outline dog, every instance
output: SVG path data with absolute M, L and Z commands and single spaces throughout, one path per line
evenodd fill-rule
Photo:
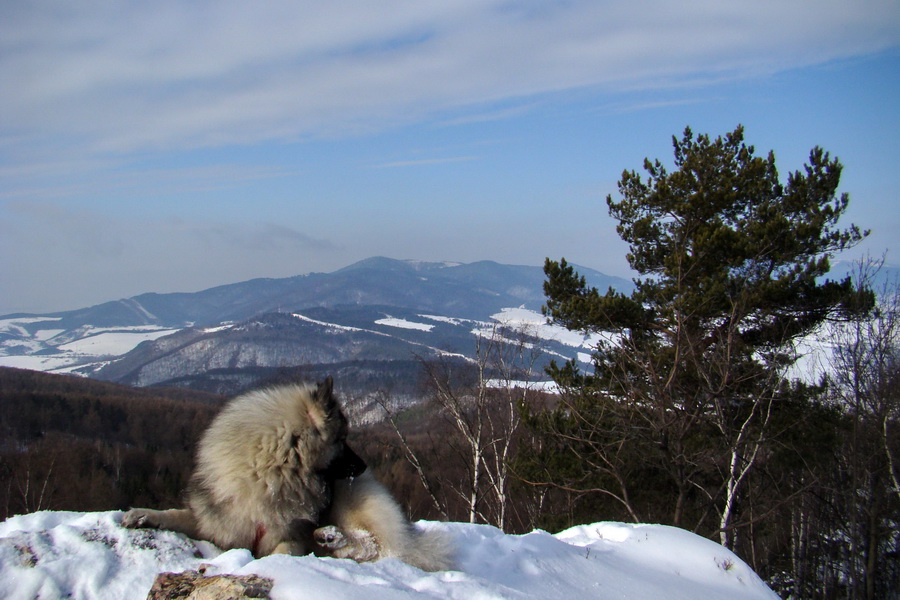
M 317 547 L 316 554 L 364 562 L 393 557 L 426 571 L 450 570 L 455 568 L 454 548 L 450 536 L 435 529 L 421 530 L 412 525 L 405 517 L 400 507 L 391 495 L 374 477 L 371 472 L 367 471 L 356 477 L 335 481 L 333 503 L 324 518 L 325 525 L 314 530 L 314 537 Z
M 237 397 L 228 403 L 213 421 L 200 440 L 194 472 L 186 491 L 186 508 L 165 510 L 131 509 L 123 515 L 122 524 L 126 527 L 152 527 L 173 530 L 194 538 L 208 541 L 223 549 L 248 548 L 258 557 L 274 553 L 304 555 L 317 549 L 313 534 L 332 503 L 335 482 L 362 474 L 367 465 L 346 444 L 348 423 L 333 394 L 333 380 L 329 378 L 318 384 L 291 384 L 254 391 Z
M 256 557 L 279 553 L 347 558 L 362 562 L 394 557 L 427 571 L 454 569 L 454 549 L 450 537 L 436 530 L 419 530 L 410 523 L 393 497 L 366 469 L 366 464 L 346 443 L 348 423 L 334 396 L 332 378 L 316 385 L 291 384 L 254 391 L 235 398 L 215 418 L 200 440 L 195 469 L 187 489 L 186 508 L 165 510 L 131 509 L 122 516 L 124 527 L 150 527 L 174 530 L 195 539 L 210 541 L 222 549 L 249 548 Z

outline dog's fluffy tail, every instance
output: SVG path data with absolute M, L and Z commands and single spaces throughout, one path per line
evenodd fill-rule
M 455 543 L 452 535 L 428 524 L 417 527 L 409 523 L 399 505 L 368 470 L 353 480 L 340 480 L 336 482 L 331 514 L 331 523 L 349 537 L 357 540 L 333 555 L 344 558 L 353 558 L 357 560 L 371 560 L 380 558 L 395 557 L 409 564 L 430 571 L 455 569 Z M 376 549 L 372 557 L 367 545 L 358 540 L 369 538 Z
M 400 557 L 402 561 L 426 571 L 433 571 L 452 570 L 456 569 L 456 556 L 454 540 L 450 534 L 433 527 L 424 528 L 411 526 L 412 532 L 410 542 L 403 550 Z

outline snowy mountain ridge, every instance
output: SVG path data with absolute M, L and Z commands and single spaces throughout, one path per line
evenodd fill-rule
M 21 314 L 0 317 L 0 365 L 59 373 L 75 373 L 133 385 L 171 384 L 231 395 L 276 369 L 304 366 L 323 373 L 332 365 L 342 365 L 346 376 L 360 374 L 347 364 L 360 360 L 379 361 L 383 372 L 409 372 L 404 364 L 416 357 L 451 356 L 473 358 L 477 337 L 496 334 L 498 328 L 524 328 L 545 353 L 538 369 L 551 359 L 589 363 L 591 347 L 597 340 L 547 324 L 542 315 L 544 273 L 540 267 L 504 265 L 488 261 L 465 264 L 399 260 L 378 257 L 364 260 L 329 274 L 314 273 L 283 279 L 258 279 L 188 294 L 147 294 L 73 311 L 43 315 Z M 634 284 L 579 267 L 588 284 L 602 290 L 611 286 L 626 294 Z M 848 274 L 849 265 L 838 263 L 832 275 L 840 277 Z M 794 369 L 802 377 L 810 370 L 807 359 Z M 896 269 L 887 269 L 884 277 L 894 276 Z
M 587 360 L 589 349 L 584 336 L 547 326 L 538 312 L 543 301 L 543 269 L 484 262 L 470 264 L 421 262 L 374 258 L 360 262 L 330 274 L 312 274 L 279 280 L 254 280 L 190 294 L 148 294 L 74 311 L 45 315 L 13 315 L 0 318 L 0 365 L 59 373 L 75 373 L 135 385 L 151 385 L 175 381 L 177 385 L 209 385 L 208 381 L 197 382 L 211 371 L 245 370 L 212 391 L 232 394 L 248 378 L 246 370 L 343 363 L 357 360 L 408 361 L 414 356 L 473 356 L 476 336 L 492 333 L 497 327 L 527 327 L 536 340 L 546 344 L 547 358 Z M 591 284 L 627 289 L 632 284 L 585 269 Z

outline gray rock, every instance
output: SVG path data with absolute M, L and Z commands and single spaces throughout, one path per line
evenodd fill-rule
M 256 575 L 237 576 L 233 575 L 217 575 L 208 577 L 197 571 L 187 571 L 180 573 L 160 573 L 156 578 L 146 600 L 230 600 L 253 599 L 269 599 L 273 581 Z

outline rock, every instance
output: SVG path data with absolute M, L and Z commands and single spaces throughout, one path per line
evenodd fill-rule
M 187 571 L 180 573 L 160 573 L 156 578 L 146 600 L 230 600 L 253 599 L 270 599 L 269 593 L 274 583 L 271 579 L 264 578 L 254 575 L 239 576 L 231 575 L 219 575 L 207 577 L 197 571 Z

